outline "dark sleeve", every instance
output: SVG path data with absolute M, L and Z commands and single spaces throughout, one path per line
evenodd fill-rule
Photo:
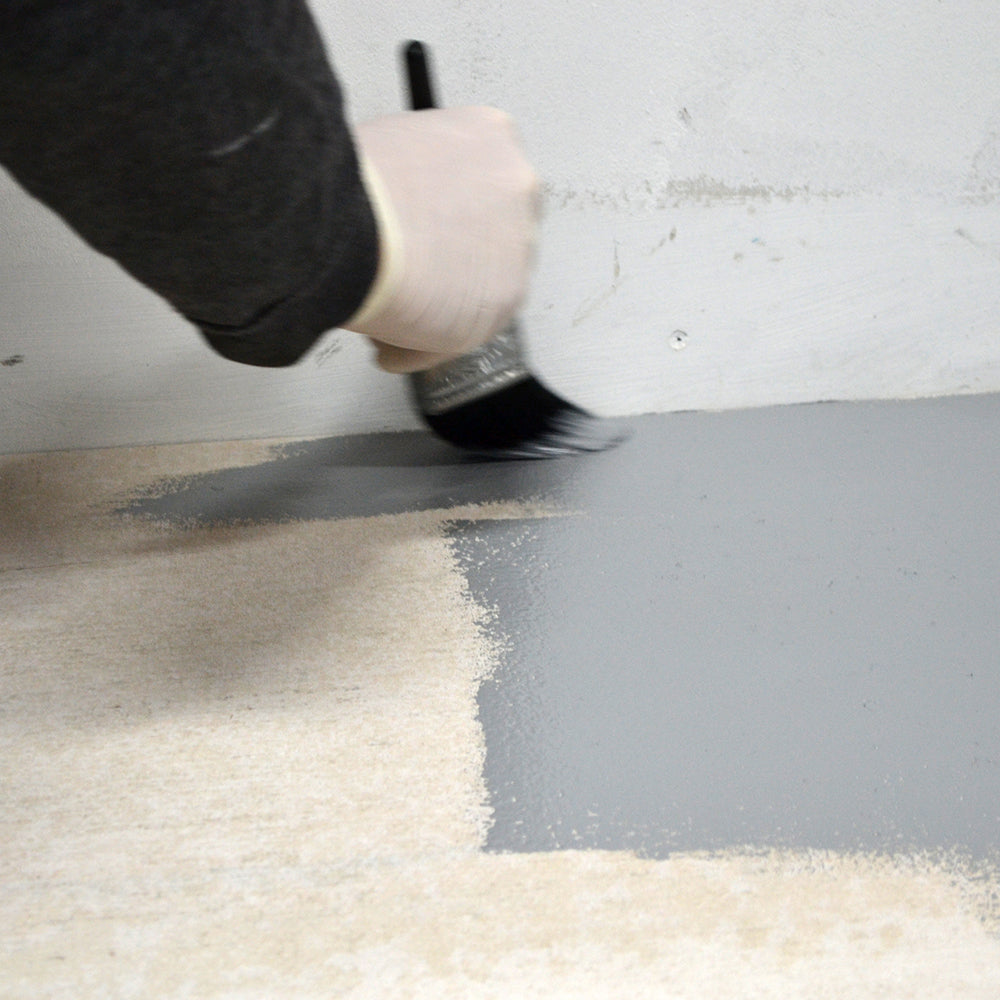
M 27 191 L 53 209 L 93 247 L 112 258 L 196 325 L 219 354 L 244 363 L 277 367 L 295 362 L 323 332 L 344 322 L 362 302 L 374 278 L 378 253 L 375 220 L 360 178 L 354 146 L 344 119 L 341 95 L 307 6 L 297 0 L 5 0 L 0 5 L 0 162 Z

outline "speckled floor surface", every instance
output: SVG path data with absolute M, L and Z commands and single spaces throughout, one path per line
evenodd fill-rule
M 996 652 L 1000 621 L 1000 399 L 982 398 L 655 416 L 635 421 L 633 440 L 611 454 L 547 463 L 469 464 L 422 435 L 149 448 L 0 458 L 0 800 L 1 996 L 304 996 L 995 997 L 1000 991 L 1000 664 Z

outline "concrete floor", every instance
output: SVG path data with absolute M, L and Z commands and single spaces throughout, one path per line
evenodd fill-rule
M 1000 587 L 1000 396 L 897 403 L 829 405 L 639 418 L 629 443 L 608 454 L 551 462 L 469 463 L 422 434 L 13 457 L 2 460 L 2 667 L 4 899 L 0 930 L 11 964 L 0 972 L 0 996 L 598 996 L 995 997 L 1000 991 Z

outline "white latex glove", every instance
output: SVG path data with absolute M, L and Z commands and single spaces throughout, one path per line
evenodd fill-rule
M 343 325 L 374 340 L 380 367 L 395 373 L 424 369 L 481 346 L 510 321 L 525 297 L 534 251 L 540 206 L 539 182 L 522 151 L 510 116 L 493 108 L 471 107 L 428 110 L 389 116 L 357 125 L 355 134 L 364 180 L 379 225 L 380 263 L 373 287 L 359 311 Z

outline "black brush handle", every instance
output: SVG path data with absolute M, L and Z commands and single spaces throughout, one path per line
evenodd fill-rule
M 410 108 L 415 111 L 430 109 L 437 107 L 431 75 L 429 53 L 425 45 L 419 41 L 410 41 L 403 48 L 406 75 L 409 92 Z

